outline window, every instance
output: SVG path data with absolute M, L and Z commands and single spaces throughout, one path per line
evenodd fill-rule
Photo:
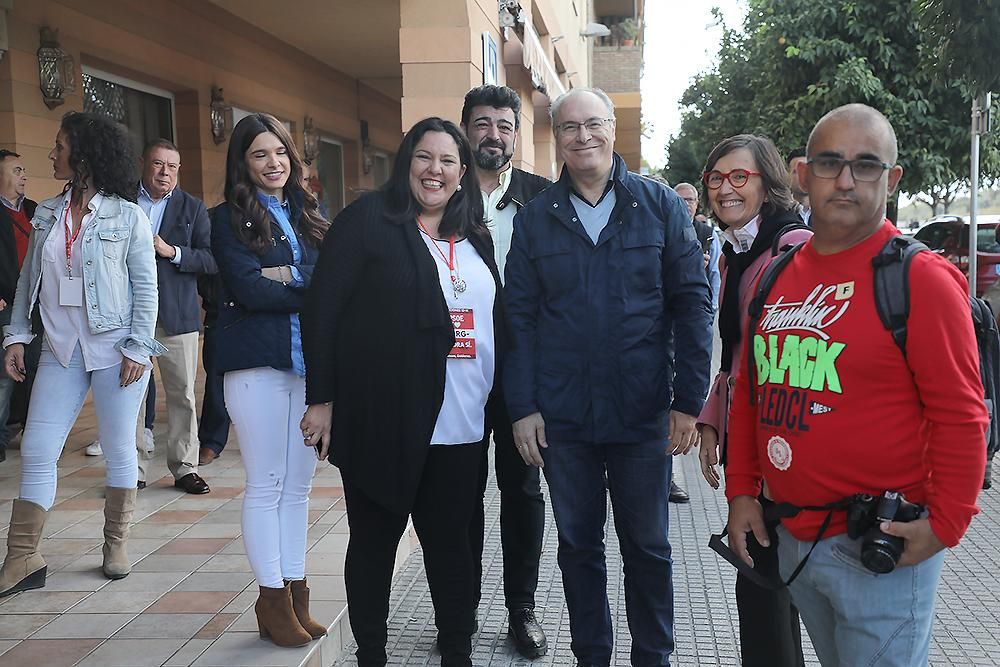
M 392 164 L 392 158 L 387 154 L 375 152 L 372 157 L 373 163 L 372 173 L 373 173 L 375 187 L 379 188 L 389 180 L 391 174 Z
M 248 116 L 254 113 L 259 113 L 257 112 L 248 110 L 233 106 L 232 109 L 232 123 L 234 128 L 239 121 Z M 280 121 L 291 134 L 292 131 L 292 127 L 290 122 L 279 119 Z M 270 113 L 269 111 L 264 113 Z
M 316 170 L 320 188 L 316 194 L 320 201 L 326 205 L 327 212 L 331 219 L 344 207 L 344 173 L 343 150 L 342 144 L 332 139 L 324 137 L 320 140 L 319 155 L 312 165 Z
M 86 67 L 82 71 L 82 83 L 84 99 L 84 111 L 107 115 L 126 126 L 133 147 L 138 155 L 148 141 L 160 138 L 175 141 L 173 105 L 174 101 L 172 93 Z

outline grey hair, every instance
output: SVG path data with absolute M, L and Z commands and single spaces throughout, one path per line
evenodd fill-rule
M 682 188 L 690 189 L 697 197 L 700 194 L 697 188 L 693 185 L 686 182 L 682 182 L 672 187 L 676 191 Z
M 600 99 L 608 109 L 609 117 L 614 118 L 615 114 L 615 107 L 613 102 L 607 94 L 599 88 L 589 87 L 581 87 L 577 88 L 573 88 L 560 95 L 551 103 L 550 110 L 550 118 L 554 129 L 557 123 L 557 118 L 562 105 L 569 97 L 579 94 L 588 93 L 592 94 Z

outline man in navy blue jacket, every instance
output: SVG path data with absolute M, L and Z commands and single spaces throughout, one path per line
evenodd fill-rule
M 177 187 L 181 155 L 171 142 L 161 139 L 147 144 L 142 157 L 142 178 L 139 185 L 138 202 L 149 218 L 153 229 L 157 266 L 159 305 L 155 337 L 170 350 L 156 360 L 166 394 L 168 430 L 167 435 L 167 466 L 175 480 L 174 486 L 188 493 L 199 494 L 209 493 L 209 485 L 198 475 L 199 445 L 195 394 L 201 313 L 198 297 L 198 279 L 200 275 L 217 273 L 217 266 L 210 249 L 211 224 L 204 203 Z M 139 451 L 139 484 L 144 487 L 149 456 L 143 444 L 136 444 Z M 139 422 L 143 424 L 145 408 Z
M 519 452 L 527 463 L 544 468 L 559 536 L 559 555 L 574 651 L 579 665 L 610 665 L 613 635 L 607 595 L 604 544 L 606 492 L 610 491 L 624 565 L 627 609 L 632 639 L 632 666 L 668 665 L 673 646 L 673 596 L 668 525 L 668 498 L 672 455 L 686 453 L 696 442 L 695 422 L 709 387 L 712 309 L 702 253 L 682 200 L 666 186 L 628 172 L 621 157 L 614 153 L 615 124 L 613 103 L 602 90 L 577 88 L 555 100 L 551 111 L 558 152 L 565 166 L 558 182 L 528 203 L 515 219 L 512 246 L 506 265 L 505 297 L 515 340 L 504 369 L 505 395 Z

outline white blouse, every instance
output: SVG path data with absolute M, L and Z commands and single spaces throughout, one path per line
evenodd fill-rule
M 57 220 L 42 248 L 41 284 L 39 294 L 39 306 L 44 329 L 45 341 L 58 362 L 64 367 L 68 367 L 78 343 L 81 347 L 85 367 L 88 372 L 112 367 L 120 363 L 124 355 L 113 346 L 123 337 L 122 329 L 91 333 L 83 299 L 82 245 L 87 228 L 94 220 L 104 196 L 96 193 L 88 205 L 88 210 L 81 222 L 80 230 L 71 248 L 70 275 L 79 287 L 80 306 L 60 306 L 60 283 L 66 274 L 66 239 L 71 236 L 67 214 L 71 193 L 67 192 L 61 205 L 57 210 Z
M 449 257 L 449 241 L 433 240 L 424 233 L 420 233 L 437 266 L 440 285 L 456 329 L 456 346 L 447 359 L 444 397 L 431 440 L 431 445 L 452 445 L 476 443 L 483 439 L 485 428 L 485 406 L 493 384 L 495 369 L 495 351 L 493 309 L 496 296 L 496 285 L 489 269 L 468 239 L 455 242 L 455 260 L 457 277 L 465 283 L 465 291 L 456 293 L 445 258 Z

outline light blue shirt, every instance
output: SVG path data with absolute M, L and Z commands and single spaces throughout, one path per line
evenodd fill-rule
M 300 287 L 305 283 L 296 265 L 301 261 L 301 248 L 296 234 L 291 224 L 289 216 L 290 207 L 287 198 L 283 204 L 276 197 L 264 194 L 258 191 L 257 196 L 259 201 L 266 207 L 268 212 L 281 229 L 284 237 L 288 242 L 291 248 L 293 257 L 293 264 L 290 268 L 293 279 L 290 285 Z M 301 327 L 298 313 L 291 313 L 290 317 L 291 333 L 291 352 L 292 370 L 300 377 L 305 377 L 305 368 L 301 337 Z
M 162 221 L 162 219 L 170 197 L 172 196 L 173 189 L 158 201 L 154 201 L 140 180 L 137 202 L 147 216 L 150 222 L 153 236 L 158 236 Z M 169 261 L 176 265 L 180 265 L 181 261 L 181 248 L 175 245 L 175 256 Z

